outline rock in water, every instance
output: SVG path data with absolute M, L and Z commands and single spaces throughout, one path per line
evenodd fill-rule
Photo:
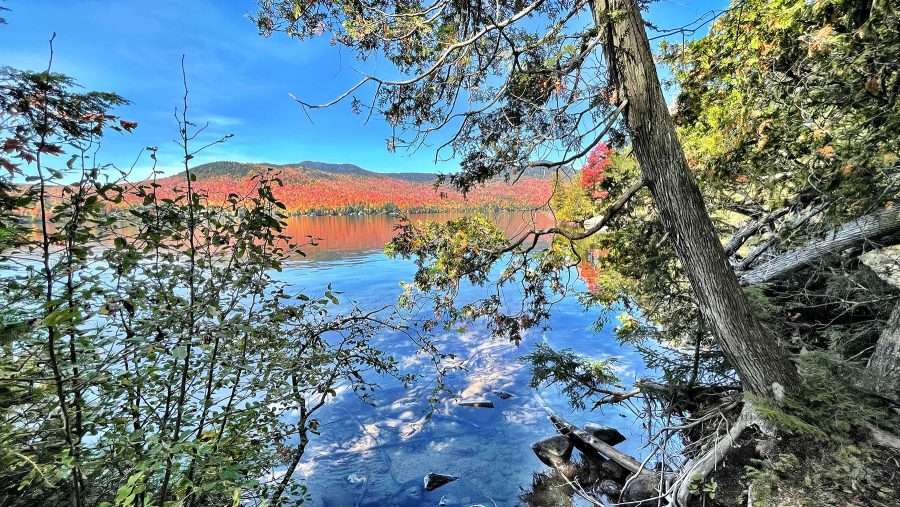
M 482 398 L 474 398 L 470 399 L 461 400 L 457 403 L 461 406 L 473 407 L 480 408 L 494 408 L 494 405 L 492 401 Z
M 600 464 L 599 468 L 604 477 L 616 481 L 624 481 L 628 475 L 628 471 L 616 463 L 610 460 L 606 460 Z
M 656 474 L 641 474 L 631 480 L 622 492 L 622 499 L 625 503 L 629 503 L 634 507 L 642 507 L 657 506 L 659 478 Z
M 589 470 L 601 479 L 607 479 L 619 482 L 623 482 L 628 477 L 629 473 L 627 470 L 618 464 L 599 455 L 593 454 L 583 454 L 583 462 L 591 469 Z
M 428 473 L 424 478 L 424 486 L 426 491 L 431 491 L 440 487 L 450 482 L 452 482 L 458 479 L 458 477 L 454 476 L 447 475 L 435 473 Z
M 585 425 L 584 430 L 596 438 L 611 446 L 613 446 L 625 441 L 626 437 L 620 433 L 617 429 L 599 424 L 589 423 Z
M 532 449 L 539 459 L 545 464 L 554 468 L 558 468 L 568 462 L 571 456 L 573 448 L 573 443 L 568 437 L 560 435 L 556 435 L 537 442 L 532 445 Z

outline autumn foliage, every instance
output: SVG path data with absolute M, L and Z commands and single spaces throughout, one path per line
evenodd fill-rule
M 432 181 L 420 174 L 408 179 L 398 174 L 387 175 L 366 171 L 350 173 L 329 172 L 296 165 L 277 166 L 277 173 L 282 185 L 274 188 L 277 199 L 285 204 L 289 211 L 299 214 L 335 214 L 359 212 L 366 213 L 395 210 L 410 211 L 450 211 L 474 208 L 505 209 L 520 209 L 540 206 L 548 200 L 552 191 L 552 181 L 534 177 L 523 177 L 514 185 L 497 180 L 464 195 L 444 186 L 436 188 Z M 231 192 L 242 196 L 255 191 L 256 185 L 255 177 L 268 166 L 261 164 L 230 164 L 219 168 L 198 170 L 194 190 L 207 195 L 211 203 L 223 201 Z M 184 182 L 182 175 L 159 179 L 160 195 L 166 197 Z
M 601 142 L 589 153 L 587 161 L 581 172 L 580 182 L 582 187 L 589 191 L 592 198 L 603 199 L 608 197 L 608 191 L 598 188 L 602 184 L 605 179 L 605 173 L 607 169 L 612 163 L 611 159 L 612 149 L 606 144 Z

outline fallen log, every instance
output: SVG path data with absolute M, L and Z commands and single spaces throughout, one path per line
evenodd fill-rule
M 741 285 L 750 286 L 769 282 L 798 269 L 812 264 L 826 255 L 837 253 L 864 243 L 900 232 L 900 210 L 891 208 L 857 218 L 838 227 L 827 233 L 823 238 L 809 241 L 805 245 L 775 257 L 739 275 Z
M 587 431 L 579 428 L 552 413 L 549 417 L 559 433 L 570 438 L 576 448 L 583 453 L 590 455 L 598 455 L 616 463 L 633 474 L 639 474 L 656 475 L 642 467 L 641 463 L 629 455 L 600 440 Z
M 643 468 L 642 464 L 629 455 L 622 452 L 591 434 L 589 431 L 583 430 L 559 417 L 536 392 L 535 398 L 559 433 L 570 438 L 574 446 L 582 452 L 588 455 L 599 456 L 612 461 L 633 474 L 648 474 L 655 475 Z
M 736 263 L 736 270 L 741 271 L 748 270 L 756 261 L 763 254 L 780 243 L 783 235 L 797 230 L 817 215 L 824 211 L 828 204 L 822 203 L 808 210 L 801 215 L 796 217 L 783 227 L 780 232 L 774 233 L 765 241 L 757 245 L 742 259 Z

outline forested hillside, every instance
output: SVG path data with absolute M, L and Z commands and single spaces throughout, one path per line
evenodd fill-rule
M 308 161 L 283 165 L 224 162 L 209 163 L 192 168 L 198 191 L 207 194 L 212 202 L 223 202 L 230 192 L 243 195 L 255 188 L 254 178 L 271 168 L 282 184 L 275 189 L 276 196 L 292 214 L 326 214 L 371 213 L 395 211 L 417 212 L 518 209 L 536 208 L 546 202 L 552 190 L 552 178 L 537 170 L 518 180 L 515 186 L 502 179 L 491 181 L 484 187 L 465 195 L 447 185 L 436 186 L 437 173 L 378 173 L 348 164 L 331 164 Z M 162 185 L 161 195 L 171 195 L 175 186 L 181 184 L 181 177 L 160 178 L 157 183 Z

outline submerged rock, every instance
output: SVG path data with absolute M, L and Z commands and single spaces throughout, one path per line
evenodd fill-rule
M 611 446 L 613 446 L 625 441 L 627 438 L 614 428 L 594 423 L 589 423 L 585 425 L 584 430 L 596 438 Z
M 583 454 L 583 463 L 590 469 L 592 476 L 597 477 L 597 481 L 605 479 L 621 482 L 625 480 L 629 474 L 627 470 L 618 464 L 602 456 L 594 454 Z
M 532 444 L 532 448 L 537 457 L 545 464 L 554 468 L 558 468 L 567 463 L 571 456 L 573 448 L 573 443 L 568 437 L 560 435 L 556 435 Z
M 473 398 L 461 400 L 457 403 L 461 406 L 480 408 L 494 408 L 494 405 L 492 401 L 482 398 Z
M 458 479 L 458 477 L 449 475 L 434 473 L 429 473 L 423 479 L 425 491 L 431 491 Z

